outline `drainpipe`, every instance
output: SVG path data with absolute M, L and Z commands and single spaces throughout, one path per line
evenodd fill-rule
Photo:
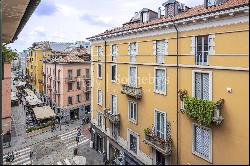
M 179 105 L 178 98 L 179 82 L 179 31 L 174 21 L 173 20 L 173 25 L 176 31 L 176 47 L 177 63 L 177 91 L 176 89 L 177 96 L 176 94 L 177 109 L 176 113 L 177 115 L 177 165 L 179 165 L 179 109 L 178 111 Z
M 105 60 L 104 64 L 105 66 L 105 72 L 104 70 L 105 76 L 105 95 L 104 93 L 105 97 L 105 104 L 104 102 L 105 106 L 104 104 L 106 110 L 107 106 L 107 101 L 106 103 L 107 99 L 107 80 L 106 76 L 107 76 L 106 72 L 107 66 L 106 64 L 107 60 L 107 47 L 106 49 L 107 45 L 107 43 L 105 40 L 104 44 L 104 48 Z M 105 120 L 105 131 L 107 131 L 106 117 Z
M 2 80 L 3 72 L 2 74 L 3 65 L 2 48 L 2 26 L 0 26 L 0 44 L 1 42 L 0 51 L 0 127 L 1 125 L 0 130 L 0 165 L 3 165 L 3 143 L 2 126 Z M 0 25 L 2 25 L 2 1 L 0 0 Z

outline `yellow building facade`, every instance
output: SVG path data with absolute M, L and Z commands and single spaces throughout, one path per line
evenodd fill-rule
M 29 81 L 36 91 L 40 93 L 43 92 L 43 58 L 51 54 L 51 50 L 50 49 L 38 48 L 30 48 L 29 50 L 29 54 L 27 58 L 27 71 L 26 75 L 28 76 L 28 78 Z
M 200 6 L 185 10 L 171 19 L 161 16 L 150 21 L 150 15 L 155 15 L 152 11 L 143 9 L 140 13 L 139 21 L 125 24 L 121 27 L 89 38 L 92 43 L 92 121 L 92 146 L 98 151 L 105 154 L 110 161 L 118 162 L 117 157 L 124 164 L 162 164 L 166 165 L 177 164 L 248 164 L 249 147 L 249 101 L 249 24 L 248 1 L 241 0 L 239 1 L 229 0 L 222 4 L 205 8 Z M 208 126 L 202 125 L 194 119 L 188 117 L 185 112 L 189 107 L 183 102 L 178 93 L 181 89 L 186 91 L 188 96 L 215 103 L 224 98 L 224 105 L 222 109 L 214 109 L 212 123 Z M 170 7 L 168 2 L 164 7 Z M 145 12 L 149 15 L 144 17 Z M 145 23 L 144 18 L 148 19 Z

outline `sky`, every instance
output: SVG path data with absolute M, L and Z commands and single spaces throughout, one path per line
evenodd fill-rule
M 41 2 L 27 23 L 15 42 L 9 45 L 10 47 L 19 51 L 26 49 L 32 45 L 32 43 L 42 41 L 69 42 L 82 41 L 86 41 L 86 38 L 103 32 L 108 29 L 121 26 L 124 23 L 129 21 L 133 16 L 135 12 L 139 11 L 143 8 L 150 8 L 151 10 L 158 11 L 158 8 L 167 0 L 96 0 L 41 0 Z M 190 7 L 202 4 L 205 0 L 179 0 L 179 2 L 183 3 Z

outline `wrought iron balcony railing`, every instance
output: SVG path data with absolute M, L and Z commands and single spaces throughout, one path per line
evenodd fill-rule
M 149 134 L 145 134 L 145 137 L 144 142 L 149 145 L 151 146 L 160 152 L 165 155 L 171 155 L 172 151 L 172 141 L 171 139 L 167 140 L 167 141 L 157 136 L 150 133 Z
M 139 88 L 130 86 L 125 84 L 123 84 L 122 87 L 121 93 L 126 94 L 131 97 L 133 97 L 137 99 L 141 99 L 142 97 L 142 87 Z
M 120 114 L 115 113 L 114 115 L 110 110 L 111 109 L 106 109 L 105 108 L 104 113 L 105 118 L 108 118 L 111 123 L 120 124 Z

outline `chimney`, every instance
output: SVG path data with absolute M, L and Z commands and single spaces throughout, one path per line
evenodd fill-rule
M 207 8 L 208 6 L 208 0 L 204 0 L 204 7 Z
M 159 7 L 158 10 L 158 18 L 161 18 L 161 7 Z

